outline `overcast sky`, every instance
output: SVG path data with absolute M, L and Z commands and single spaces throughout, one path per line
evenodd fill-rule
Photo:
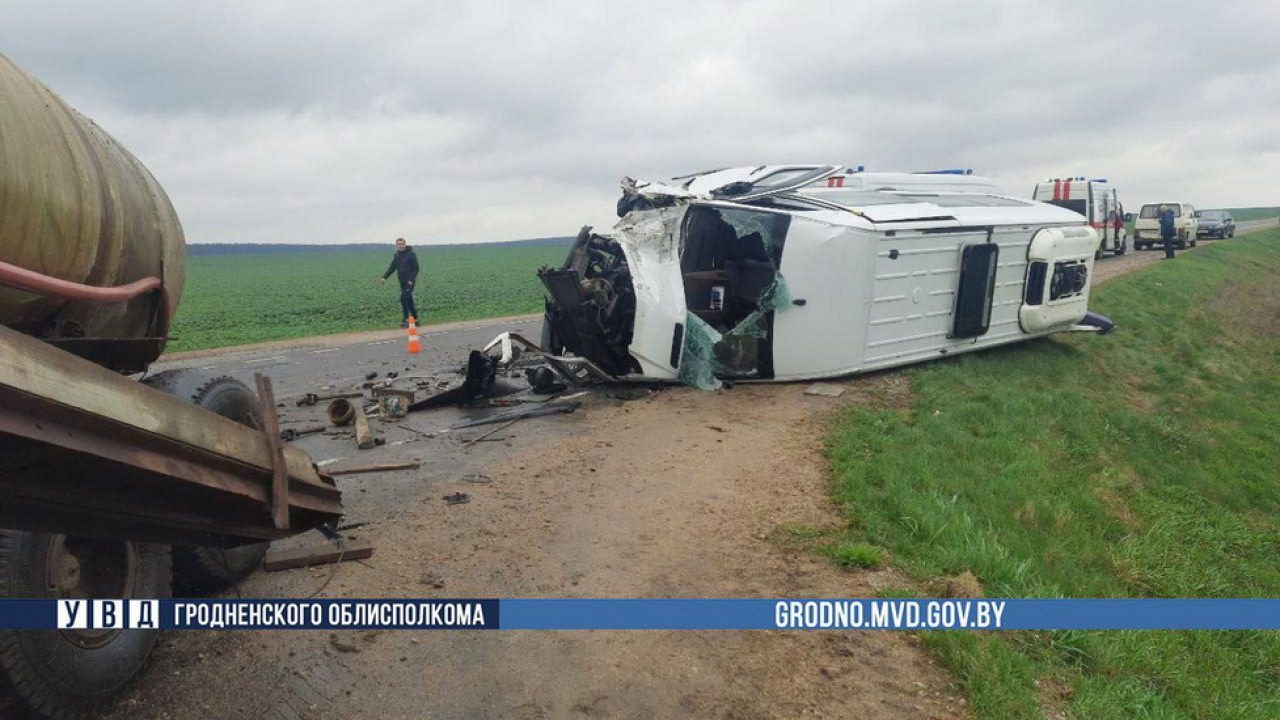
M 1054 2 L 870 2 L 612 3 L 254 2 L 5 0 L 0 5 L 0 50 L 122 141 L 151 169 L 171 196 L 191 242 L 385 242 L 402 235 L 419 244 L 572 235 L 584 223 L 611 225 L 620 176 L 659 178 L 719 166 L 795 162 L 862 164 L 875 171 L 969 167 L 1022 197 L 1043 177 L 1072 174 L 1111 178 L 1129 209 L 1144 201 L 1178 199 L 1203 207 L 1280 205 L 1280 4 L 1259 2 L 1186 11 L 1174 3 Z

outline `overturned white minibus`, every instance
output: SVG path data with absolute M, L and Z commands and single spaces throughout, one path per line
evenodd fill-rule
M 709 389 L 723 380 L 799 380 L 837 376 L 910 363 L 1008 343 L 1069 329 L 1111 329 L 1105 318 L 1086 315 L 1097 234 L 1080 215 L 1060 207 L 1004 196 L 992 182 L 964 173 L 868 173 L 840 166 L 788 165 L 710 171 L 653 184 L 624 179 L 617 226 L 605 235 L 584 227 L 563 266 L 539 271 L 548 293 L 542 344 L 547 353 L 582 356 L 613 376 L 678 381 Z

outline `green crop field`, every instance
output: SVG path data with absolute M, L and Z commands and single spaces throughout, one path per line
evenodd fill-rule
M 401 316 L 395 275 L 382 287 L 375 281 L 386 269 L 393 252 L 389 245 L 368 249 L 346 249 L 330 251 L 250 252 L 221 255 L 191 255 L 188 260 L 186 284 L 167 350 L 172 352 L 352 331 L 398 328 Z M 564 245 L 524 243 L 503 245 L 415 247 L 422 269 L 416 303 L 427 324 L 536 312 L 542 309 L 542 287 L 535 274 L 540 265 L 562 263 L 567 250 Z
M 905 370 L 912 396 L 853 406 L 837 422 L 830 440 L 834 499 L 843 509 L 848 526 L 831 537 L 819 529 L 795 528 L 790 534 L 844 565 L 894 564 L 915 576 L 927 593 L 943 578 L 973 572 L 979 592 L 992 597 L 1280 597 L 1280 412 L 1280 233 L 1279 229 L 1242 236 L 1108 282 L 1094 290 L 1090 306 L 1117 321 L 1114 334 L 1058 336 Z M 1063 631 L 991 633 L 939 632 L 924 639 L 962 680 L 976 718 L 1280 718 L 1280 632 L 1093 632 Z
M 1280 207 L 1254 207 L 1252 208 L 1228 208 L 1227 210 L 1232 213 L 1233 218 L 1238 222 L 1280 217 Z

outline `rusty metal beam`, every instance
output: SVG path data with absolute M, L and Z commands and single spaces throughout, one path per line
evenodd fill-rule
M 274 394 L 270 378 L 260 373 L 255 373 L 255 381 L 258 392 L 264 431 L 271 454 L 272 466 L 272 479 L 270 495 L 270 511 L 275 528 L 283 530 L 289 527 L 288 475 L 285 463 Z
M 280 447 L 273 453 L 267 434 L 232 422 L 30 339 L 0 327 L 0 526 L 118 537 L 129 536 L 173 542 L 217 542 L 284 537 L 341 517 L 340 493 L 300 449 Z M 52 386 L 60 377 L 92 397 L 68 395 L 67 389 Z M 102 381 L 90 387 L 78 372 L 86 366 Z M 55 366 L 31 367 L 40 359 L 51 360 Z

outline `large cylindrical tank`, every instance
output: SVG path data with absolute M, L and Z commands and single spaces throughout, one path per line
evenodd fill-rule
M 117 343 L 149 339 L 142 360 L 149 362 L 162 351 L 168 320 L 176 310 L 184 279 L 185 252 L 182 228 L 168 197 L 148 170 L 110 135 L 73 109 L 39 81 L 0 54 L 0 261 L 54 278 L 95 287 L 116 287 L 149 277 L 161 278 L 164 292 L 146 292 L 124 302 L 92 302 L 0 286 L 0 323 L 50 340 L 79 338 L 81 343 Z

